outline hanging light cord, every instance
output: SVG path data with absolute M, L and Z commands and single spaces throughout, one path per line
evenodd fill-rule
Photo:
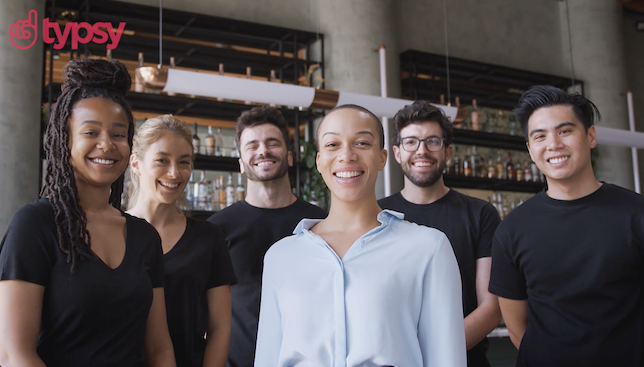
M 445 47 L 446 70 L 447 76 L 447 104 L 451 103 L 450 73 L 449 66 L 449 57 L 448 38 L 447 15 L 446 4 L 446 0 L 443 0 L 443 7 L 444 25 Z
M 162 18 L 163 0 L 159 0 L 159 64 L 157 65 L 161 66 L 162 64 Z
M 568 0 L 564 0 L 565 4 L 566 21 L 567 27 L 568 38 L 569 48 L 570 66 L 571 80 L 571 84 L 573 88 L 573 90 L 576 89 L 575 76 L 573 58 L 572 41 L 571 34 L 570 21 L 568 4 Z

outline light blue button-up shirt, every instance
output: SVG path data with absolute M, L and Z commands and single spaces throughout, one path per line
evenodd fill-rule
M 297 226 L 293 236 L 284 238 L 272 246 L 265 256 L 255 367 L 358 367 L 385 366 L 408 367 L 466 367 L 466 353 L 461 294 L 461 281 L 457 263 L 449 241 L 443 233 L 435 229 L 404 221 L 401 213 L 385 210 L 377 216 L 381 225 L 358 238 L 341 260 L 324 240 L 309 230 L 321 220 L 304 219 Z

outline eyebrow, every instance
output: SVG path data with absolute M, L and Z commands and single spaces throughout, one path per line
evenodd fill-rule
M 275 137 L 268 137 L 270 138 L 266 138 L 264 141 L 268 143 L 268 142 L 272 142 L 276 141 L 280 143 L 280 144 L 282 143 L 281 140 Z M 253 140 L 252 140 L 246 143 L 244 146 L 246 146 L 259 143 L 259 140 L 257 139 Z
M 554 130 L 556 130 L 560 129 L 564 127 L 570 126 L 575 127 L 576 125 L 571 122 L 563 122 L 555 126 Z M 535 129 L 530 132 L 529 136 L 532 137 L 534 134 L 539 133 L 545 132 L 545 129 Z
M 171 156 L 171 154 L 166 152 L 158 152 L 155 154 L 159 155 L 166 156 Z M 192 156 L 189 154 L 184 154 L 179 157 L 181 158 L 188 158 Z
M 86 124 L 89 124 L 98 126 L 102 126 L 103 125 L 101 122 L 94 120 L 86 120 L 81 123 L 81 127 L 82 126 Z M 127 125 L 117 122 L 113 122 L 112 125 L 114 127 L 126 128 L 127 130 Z
M 368 131 L 359 131 L 355 133 L 357 134 L 355 135 L 371 135 L 374 139 L 375 137 L 372 132 Z M 322 137 L 323 137 L 327 135 L 337 135 L 339 136 L 340 134 L 336 132 L 327 132 L 322 135 Z

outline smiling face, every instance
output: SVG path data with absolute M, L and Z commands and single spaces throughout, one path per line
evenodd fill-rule
M 128 141 L 128 118 L 120 105 L 106 98 L 96 97 L 81 100 L 74 105 L 68 124 L 69 134 L 70 162 L 73 168 L 77 184 L 88 184 L 94 186 L 109 186 L 119 178 L 127 166 L 130 152 Z
M 366 198 L 370 200 L 375 198 L 375 184 L 379 171 L 383 169 L 386 163 L 387 151 L 380 148 L 378 124 L 366 113 L 354 109 L 346 108 L 334 111 L 326 116 L 319 129 L 319 150 L 316 161 L 318 169 L 332 194 L 333 200 L 347 201 L 354 201 Z
M 161 204 L 175 204 L 182 194 L 189 180 L 192 169 L 191 163 L 192 159 L 192 149 L 190 143 L 183 137 L 167 131 L 161 135 L 159 139 L 148 146 L 141 158 L 133 154 L 131 158 L 132 169 L 139 177 L 139 190 L 141 199 Z
M 270 181 L 282 178 L 288 173 L 288 168 L 293 165 L 292 153 L 288 150 L 282 134 L 278 127 L 269 123 L 263 124 L 245 128 L 240 137 L 240 168 L 241 172 L 247 175 L 248 180 L 255 181 Z
M 590 158 L 590 150 L 597 145 L 596 136 L 594 125 L 586 131 L 582 123 L 578 120 L 570 106 L 561 105 L 536 109 L 528 120 L 528 139 L 527 146 L 532 159 L 547 178 L 549 183 L 557 182 L 569 182 L 574 183 L 578 178 L 592 177 L 593 173 Z
M 402 144 L 393 146 L 394 155 L 396 160 L 400 165 L 405 177 L 405 184 L 412 184 L 421 187 L 430 187 L 436 183 L 441 177 L 446 165 L 446 161 L 451 157 L 452 146 L 443 146 L 440 151 L 435 152 L 429 151 L 422 141 L 417 150 L 411 152 L 404 150 Z M 430 137 L 443 138 L 443 134 L 440 125 L 436 122 L 422 122 L 420 123 L 411 123 L 400 130 L 399 135 L 402 139 L 411 137 L 419 139 L 425 139 Z

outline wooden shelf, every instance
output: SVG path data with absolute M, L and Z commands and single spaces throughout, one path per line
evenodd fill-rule
M 527 151 L 525 139 L 521 136 L 515 136 L 504 134 L 490 133 L 478 131 L 459 129 L 454 129 L 454 137 L 452 143 L 455 144 L 472 145 L 503 149 L 523 151 Z
M 537 182 L 516 181 L 508 180 L 474 177 L 443 175 L 446 186 L 456 188 L 462 188 L 488 190 L 497 191 L 508 191 L 517 192 L 536 193 L 541 191 L 545 187 L 545 183 Z

